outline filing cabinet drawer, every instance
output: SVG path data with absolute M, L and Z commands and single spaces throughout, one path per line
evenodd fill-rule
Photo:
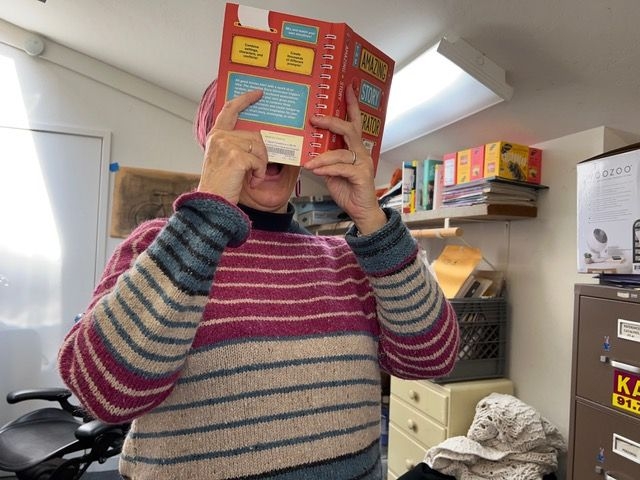
M 403 380 L 396 377 L 392 377 L 391 382 L 391 389 L 392 393 L 410 405 L 443 424 L 447 424 L 448 408 L 448 394 L 444 391 L 440 392 L 438 385 L 431 385 L 418 381 Z
M 573 455 L 573 479 L 586 480 L 602 480 L 606 478 L 618 480 L 635 480 L 640 479 L 640 419 L 636 420 L 630 418 L 622 413 L 618 413 L 606 408 L 577 401 L 575 405 L 575 433 Z
M 438 444 L 445 440 L 447 436 L 446 428 L 398 400 L 393 395 L 390 400 L 390 413 L 393 419 L 394 426 L 398 428 L 410 438 L 425 447 L 429 448 Z
M 389 454 L 388 461 L 388 466 L 389 470 L 399 477 L 423 461 L 427 449 L 424 448 L 410 438 L 392 424 L 389 425 L 389 444 L 394 446 L 394 455 Z
M 612 405 L 613 386 L 621 379 L 620 387 L 630 386 L 632 395 L 636 378 L 640 378 L 640 314 L 637 304 L 620 301 L 582 296 L 579 303 L 580 313 L 577 335 L 578 347 L 575 362 L 576 374 L 575 395 L 605 405 Z M 633 416 L 635 411 L 629 409 L 629 414 Z M 640 410 L 636 415 L 640 418 Z

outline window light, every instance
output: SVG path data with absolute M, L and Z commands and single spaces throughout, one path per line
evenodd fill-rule
M 460 38 L 454 39 L 443 38 L 436 44 L 399 71 L 394 76 L 391 89 L 382 146 L 382 152 L 388 151 L 453 123 L 505 100 L 510 100 L 514 90 L 505 81 L 505 71 L 484 55 Z

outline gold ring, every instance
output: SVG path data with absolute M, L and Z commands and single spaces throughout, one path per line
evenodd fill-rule
M 352 160 L 351 165 L 355 165 L 357 159 L 357 155 L 355 151 L 351 151 L 352 155 Z
M 251 140 L 249 143 L 248 153 L 251 154 L 252 152 L 253 146 Z

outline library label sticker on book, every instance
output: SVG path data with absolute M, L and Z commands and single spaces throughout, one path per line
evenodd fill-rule
M 292 135 L 263 130 L 260 132 L 268 153 L 269 161 L 283 164 L 298 165 L 302 153 L 303 145 L 303 136 Z

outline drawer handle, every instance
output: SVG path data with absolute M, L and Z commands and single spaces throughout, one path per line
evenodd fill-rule
M 407 424 L 407 426 L 409 430 L 416 431 L 417 429 L 417 425 L 415 421 L 411 419 L 408 419 Z
M 600 362 L 604 363 L 608 363 L 614 368 L 619 368 L 632 373 L 640 374 L 640 367 L 629 364 L 615 360 L 613 360 L 606 356 L 600 356 Z
M 408 395 L 411 400 L 418 401 L 419 397 L 418 393 L 417 392 L 413 390 L 409 390 Z

